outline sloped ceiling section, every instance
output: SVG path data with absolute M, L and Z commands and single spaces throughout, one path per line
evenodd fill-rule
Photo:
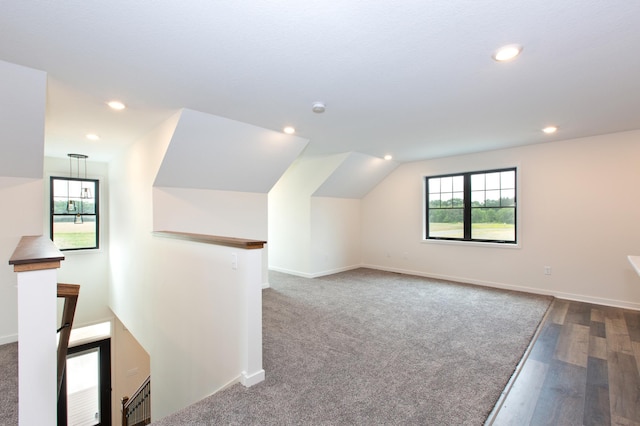
M 0 176 L 34 178 L 43 178 L 44 141 L 46 94 L 46 73 L 41 71 L 1 61 L 0 62 Z
M 224 118 L 188 109 L 183 109 L 177 126 L 155 180 L 154 186 L 187 188 L 262 193 L 267 193 L 307 144 L 309 140 Z
M 344 198 L 353 198 L 358 199 L 362 198 L 388 175 L 392 171 L 399 165 L 397 162 L 390 161 L 360 153 L 352 152 L 346 156 L 342 162 L 317 190 L 313 194 L 313 196 Z

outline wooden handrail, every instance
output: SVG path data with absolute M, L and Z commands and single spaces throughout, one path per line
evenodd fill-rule
M 79 294 L 80 285 L 59 283 L 57 285 L 57 297 L 65 299 L 62 318 L 62 322 L 60 330 L 61 334 L 59 339 L 57 355 L 57 388 L 59 398 L 66 365 L 66 360 L 68 349 L 68 345 Z
M 232 247 L 249 250 L 254 249 L 262 249 L 266 243 L 266 241 L 240 238 L 191 233 L 170 231 L 154 231 L 152 235 L 163 237 L 178 239 L 195 242 Z
M 49 238 L 41 236 L 23 236 L 13 253 L 8 263 L 14 266 L 14 271 L 19 272 L 48 269 L 56 269 L 60 267 L 60 262 L 66 259 Z

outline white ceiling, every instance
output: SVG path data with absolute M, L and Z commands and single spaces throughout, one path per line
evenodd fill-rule
M 64 157 L 69 152 L 82 152 L 99 161 L 107 161 L 115 150 L 139 138 L 181 108 L 188 108 L 274 130 L 293 124 L 301 137 L 311 140 L 304 154 L 317 155 L 354 151 L 380 157 L 390 152 L 400 162 L 640 128 L 640 2 L 631 0 L 398 0 L 326 0 L 313 2 L 293 0 L 189 0 L 181 2 L 170 0 L 70 0 L 60 1 L 0 0 L 0 59 L 48 72 L 48 88 L 45 154 Z M 490 58 L 495 48 L 512 42 L 524 45 L 523 54 L 515 61 L 499 64 Z M 110 111 L 103 102 L 116 98 L 124 101 L 129 108 L 120 112 Z M 541 134 L 540 128 L 556 123 L 561 129 L 554 137 Z M 313 114 L 311 104 L 319 100 L 327 103 L 325 114 Z M 91 131 L 102 136 L 100 142 L 87 142 L 83 136 Z

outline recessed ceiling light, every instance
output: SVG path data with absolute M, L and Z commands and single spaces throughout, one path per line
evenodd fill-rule
M 114 101 L 109 101 L 107 104 L 109 107 L 115 110 L 122 110 L 126 108 L 125 104 L 119 101 L 113 100 Z
M 393 158 L 392 155 L 388 154 L 384 156 L 384 160 L 391 160 Z
M 288 126 L 283 128 L 283 132 L 287 134 L 294 134 L 295 132 L 295 128 L 290 126 Z
M 556 126 L 548 126 L 542 129 L 542 131 L 546 134 L 551 134 L 555 133 L 558 129 L 558 127 Z
M 514 58 L 519 55 L 522 51 L 523 47 L 517 44 L 511 44 L 502 47 L 495 51 L 492 56 L 494 60 L 501 62 L 508 61 Z
M 94 134 L 88 134 L 87 133 L 86 138 L 90 140 L 95 141 L 99 140 L 101 138 L 98 135 Z

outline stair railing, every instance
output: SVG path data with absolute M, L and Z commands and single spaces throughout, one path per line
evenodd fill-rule
M 133 395 L 131 398 L 124 396 L 122 399 L 122 426 L 139 426 L 151 424 L 151 394 L 150 377 L 148 377 Z
M 64 304 L 61 327 L 57 330 L 60 334 L 57 353 L 57 391 L 59 399 L 63 379 L 65 371 L 69 340 L 78 299 L 80 285 L 57 283 L 57 298 L 64 298 Z

